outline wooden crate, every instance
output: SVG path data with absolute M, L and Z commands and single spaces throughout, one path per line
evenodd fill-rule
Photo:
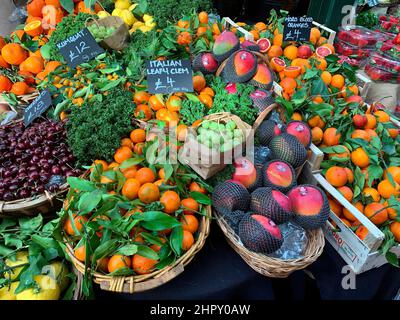
M 320 186 L 325 192 L 337 200 L 341 205 L 347 209 L 367 228 L 369 232 L 363 241 L 360 239 L 351 228 L 347 227 L 331 210 L 330 217 L 336 225 L 336 228 L 331 222 L 327 221 L 323 229 L 325 237 L 356 274 L 359 274 L 381 266 L 388 263 L 386 259 L 378 250 L 382 243 L 385 237 L 382 231 L 376 226 L 362 213 L 349 202 L 332 186 L 325 179 L 320 173 L 312 173 L 311 166 L 308 162 L 303 170 L 303 178 L 306 182 Z M 400 258 L 400 245 L 390 250 Z

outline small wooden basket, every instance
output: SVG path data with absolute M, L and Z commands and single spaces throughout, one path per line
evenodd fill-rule
M 239 154 L 241 150 L 245 150 L 247 142 L 251 135 L 252 127 L 240 119 L 239 117 L 228 112 L 217 113 L 212 114 L 203 118 L 203 120 L 226 123 L 232 119 L 236 124 L 238 129 L 242 130 L 244 138 L 243 143 L 226 152 L 222 152 L 208 148 L 208 147 L 200 143 L 195 139 L 191 138 L 195 133 L 188 133 L 185 143 L 179 154 L 179 161 L 184 164 L 190 167 L 204 179 L 208 179 L 218 172 L 225 168 L 226 164 L 224 160 L 233 160 L 235 155 Z
M 102 290 L 115 292 L 132 294 L 136 292 L 140 292 L 156 288 L 176 277 L 184 271 L 184 267 L 190 263 L 198 252 L 202 249 L 209 234 L 210 230 L 211 206 L 206 207 L 207 212 L 207 216 L 203 216 L 200 221 L 199 229 L 197 233 L 198 237 L 192 247 L 184 254 L 172 264 L 161 269 L 145 275 L 125 276 L 110 276 L 96 271 L 92 273 L 94 282 L 99 285 Z M 68 238 L 64 237 L 64 240 L 66 244 L 66 251 L 78 273 L 85 274 L 85 264 L 77 259 L 74 255 L 74 250 Z
M 267 256 L 262 254 L 253 252 L 244 247 L 239 238 L 225 220 L 214 209 L 213 213 L 230 246 L 235 250 L 250 267 L 257 272 L 265 276 L 273 278 L 285 278 L 295 271 L 303 269 L 315 262 L 320 255 L 322 254 L 325 242 L 322 229 L 307 231 L 308 241 L 302 258 L 296 259 L 284 260 Z

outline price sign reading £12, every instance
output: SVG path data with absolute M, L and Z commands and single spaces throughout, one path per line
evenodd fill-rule
M 283 41 L 310 41 L 310 33 L 312 26 L 313 21 L 312 17 L 286 17 L 284 24 L 284 32 Z
M 45 90 L 39 94 L 39 95 L 24 111 L 24 123 L 26 128 L 32 121 L 38 117 L 44 112 L 46 111 L 48 107 L 52 104 L 52 100 L 49 91 Z
M 69 67 L 74 68 L 80 64 L 88 62 L 100 54 L 104 52 L 104 49 L 99 46 L 87 28 L 84 29 L 62 41 L 57 43 L 57 47 L 67 63 Z
M 148 89 L 151 94 L 167 94 L 175 92 L 193 92 L 192 67 L 190 60 L 156 60 L 154 61 L 146 61 L 146 70 L 148 86 Z

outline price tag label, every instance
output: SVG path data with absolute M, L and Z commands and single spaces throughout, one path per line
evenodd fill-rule
M 156 60 L 154 61 L 146 61 L 146 69 L 148 85 L 148 89 L 151 94 L 167 94 L 177 92 L 193 92 L 192 65 L 190 60 Z
M 57 43 L 57 47 L 67 63 L 69 67 L 74 68 L 80 64 L 88 62 L 105 51 L 99 46 L 92 35 L 86 27 L 84 29 L 62 41 Z
M 312 26 L 313 18 L 311 17 L 285 17 L 283 41 L 310 41 L 310 34 Z
M 52 100 L 49 91 L 45 90 L 39 94 L 39 95 L 24 111 L 24 123 L 26 128 L 33 120 L 34 120 L 47 110 L 50 105 L 52 105 Z

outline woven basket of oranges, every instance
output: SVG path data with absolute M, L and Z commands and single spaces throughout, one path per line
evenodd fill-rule
M 116 292 L 132 293 L 152 289 L 167 282 L 180 274 L 203 246 L 210 230 L 211 202 L 208 196 L 209 187 L 204 183 L 188 168 L 180 164 L 155 164 L 149 165 L 148 161 L 153 156 L 144 157 L 138 154 L 122 157 L 117 149 L 116 153 L 118 162 L 113 163 L 97 160 L 86 175 L 80 178 L 72 177 L 68 179 L 70 189 L 61 212 L 60 228 L 66 247 L 66 252 L 70 257 L 75 268 L 84 275 L 84 283 L 92 283 L 88 279 L 99 285 L 101 289 Z M 157 140 L 146 143 L 145 149 L 152 149 Z M 86 286 L 83 290 L 84 295 L 90 295 Z

